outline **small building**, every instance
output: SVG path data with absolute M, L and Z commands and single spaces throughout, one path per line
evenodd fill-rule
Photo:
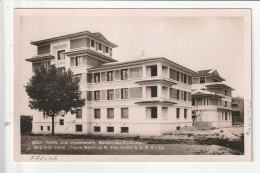
M 84 98 L 86 98 L 86 106 L 76 109 L 76 114 L 68 114 L 63 117 L 59 116 L 55 118 L 55 133 L 63 134 L 128 135 L 152 135 L 157 136 L 168 132 L 172 132 L 178 130 L 182 127 L 192 126 L 192 101 L 191 92 L 192 76 L 197 76 L 196 72 L 162 57 L 141 59 L 123 62 L 119 62 L 112 57 L 112 50 L 118 46 L 109 41 L 100 33 L 93 33 L 89 31 L 82 32 L 31 42 L 31 44 L 37 46 L 38 54 L 35 56 L 26 60 L 32 63 L 32 71 L 34 71 L 42 65 L 46 68 L 51 64 L 55 64 L 58 68 L 71 69 L 80 80 L 80 86 Z M 32 133 L 51 133 L 51 119 L 39 112 L 39 115 L 34 115 Z
M 192 95 L 193 115 L 193 119 L 194 123 L 200 123 L 202 122 L 207 124 L 212 127 L 223 127 L 232 126 L 232 112 L 233 110 L 231 106 L 231 101 L 232 97 L 231 93 L 234 89 L 227 85 L 222 82 L 226 80 L 223 79 L 216 70 L 211 69 L 207 70 L 198 71 L 198 75 L 192 77 Z
M 232 109 L 234 109 L 234 111 L 232 113 L 232 120 L 233 124 L 243 124 L 244 122 L 244 99 L 241 97 L 233 97 L 232 100 Z

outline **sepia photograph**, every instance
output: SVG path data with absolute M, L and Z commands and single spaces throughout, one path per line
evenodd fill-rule
M 251 9 L 245 9 L 14 9 L 14 57 L 13 61 L 14 87 L 14 135 L 14 160 L 19 161 L 122 161 L 165 161 L 251 161 Z

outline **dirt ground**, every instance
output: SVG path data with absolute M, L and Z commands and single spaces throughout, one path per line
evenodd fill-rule
M 243 126 L 233 126 L 235 127 L 216 129 L 197 129 L 193 127 L 186 128 L 174 133 L 165 134 L 159 137 L 142 137 L 138 136 L 134 137 L 102 136 L 78 135 L 57 135 L 53 136 L 47 135 L 21 135 L 21 150 L 22 154 L 68 154 L 72 155 L 76 154 L 89 155 L 241 155 L 244 153 Z

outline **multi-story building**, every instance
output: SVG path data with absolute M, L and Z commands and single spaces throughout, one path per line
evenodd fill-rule
M 55 133 L 84 134 L 103 134 L 107 135 L 111 134 L 148 135 L 160 135 L 164 133 L 174 131 L 186 126 L 192 126 L 191 84 L 193 79 L 191 77 L 198 73 L 164 58 L 151 58 L 141 59 L 123 62 L 118 62 L 112 58 L 112 51 L 117 45 L 109 41 L 100 33 L 92 33 L 87 31 L 76 33 L 38 41 L 31 42 L 31 44 L 37 46 L 38 50 L 38 55 L 26 60 L 32 63 L 32 67 L 33 71 L 43 65 L 47 68 L 50 64 L 54 64 L 60 68 L 71 69 L 76 76 L 80 78 L 80 85 L 83 95 L 86 99 L 86 104 L 83 108 L 78 108 L 75 115 L 68 114 L 63 117 L 55 117 Z M 39 115 L 34 115 L 32 133 L 51 133 L 51 118 L 46 117 L 39 112 Z
M 232 126 L 232 113 L 233 109 L 231 108 L 231 104 L 232 98 L 231 93 L 234 89 L 227 85 L 223 83 L 224 79 L 220 76 L 216 70 L 206 70 L 198 71 L 198 75 L 192 77 L 192 94 L 193 116 L 194 122 L 199 122 L 208 123 L 209 126 L 216 127 L 223 127 Z

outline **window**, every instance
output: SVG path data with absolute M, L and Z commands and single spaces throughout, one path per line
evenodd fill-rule
M 82 125 L 76 125 L 76 132 L 82 132 Z
M 102 50 L 102 44 L 101 43 L 97 44 L 100 46 L 98 48 L 101 52 Z
M 64 119 L 60 119 L 59 122 L 60 125 L 64 125 Z
M 209 103 L 209 99 L 207 98 L 203 98 L 204 105 L 208 105 Z
M 107 111 L 107 118 L 112 119 L 114 118 L 114 108 L 108 108 Z
M 65 50 L 59 50 L 61 51 L 57 51 L 57 56 L 58 60 L 64 60 L 65 59 L 65 55 L 64 54 Z
M 151 86 L 151 97 L 157 97 L 157 86 L 153 86 L 152 88 Z
M 114 98 L 114 90 L 107 90 L 107 100 L 113 100 Z
M 100 100 L 100 91 L 94 91 L 94 100 Z
M 76 74 L 76 76 L 75 76 L 79 82 L 80 83 L 81 82 L 82 74 Z
M 177 108 L 176 111 L 176 118 L 179 119 L 180 117 L 180 108 Z
M 96 119 L 100 119 L 101 117 L 101 113 L 100 109 L 94 109 L 94 118 Z
M 94 49 L 95 45 L 95 41 L 93 40 L 91 40 L 91 47 L 93 47 Z
M 156 119 L 157 117 L 157 107 L 147 107 L 146 110 L 146 118 L 149 119 Z
M 157 64 L 156 66 L 152 66 L 150 67 L 151 69 L 151 76 L 157 76 Z
M 96 83 L 100 82 L 100 73 L 94 73 L 94 82 Z
M 81 119 L 82 117 L 82 109 L 77 109 L 76 112 L 76 118 Z
M 43 61 L 42 64 L 44 68 L 48 70 L 50 66 L 50 61 Z
M 195 106 L 195 99 L 192 99 L 192 106 Z
M 108 73 L 107 71 L 107 81 L 113 81 L 113 71 L 109 71 Z
M 180 130 L 180 126 L 178 126 L 177 125 L 176 130 Z
M 227 112 L 225 112 L 225 120 L 227 120 Z
M 100 132 L 101 130 L 100 126 L 94 126 L 94 132 Z
M 184 74 L 184 83 L 187 83 L 187 76 L 188 75 Z
M 162 119 L 167 119 L 168 113 L 168 107 L 162 107 Z
M 128 108 L 121 108 L 121 118 L 123 119 L 128 118 Z
M 224 101 L 224 107 L 225 107 L 229 106 L 227 104 L 229 103 L 226 101 Z
M 43 126 L 40 126 L 41 131 L 43 131 Z
M 187 92 L 184 91 L 184 101 L 187 101 Z
M 43 113 L 43 119 L 48 119 L 48 115 L 45 113 Z
M 177 90 L 177 98 L 179 101 L 180 97 L 180 90 Z
M 47 126 L 47 130 L 50 131 L 50 126 Z
M 107 127 L 107 132 L 114 132 L 114 127 Z
M 128 132 L 128 127 L 121 127 L 121 133 L 128 133 L 129 131 Z
M 184 109 L 184 117 L 186 120 L 187 116 L 187 109 Z
M 121 80 L 125 80 L 128 79 L 128 70 L 126 69 L 122 70 L 121 71 Z
M 151 107 L 151 118 L 157 118 L 157 107 Z
M 200 77 L 200 83 L 205 83 L 205 77 Z
M 82 57 L 80 56 L 76 57 L 75 58 L 75 66 L 81 66 Z
M 180 72 L 177 71 L 177 81 L 180 81 Z
M 224 95 L 227 96 L 228 95 L 228 91 L 226 90 L 224 90 Z
M 109 49 L 106 45 L 106 53 L 109 53 Z
M 123 88 L 125 89 L 121 89 L 121 99 L 128 99 L 128 88 Z

